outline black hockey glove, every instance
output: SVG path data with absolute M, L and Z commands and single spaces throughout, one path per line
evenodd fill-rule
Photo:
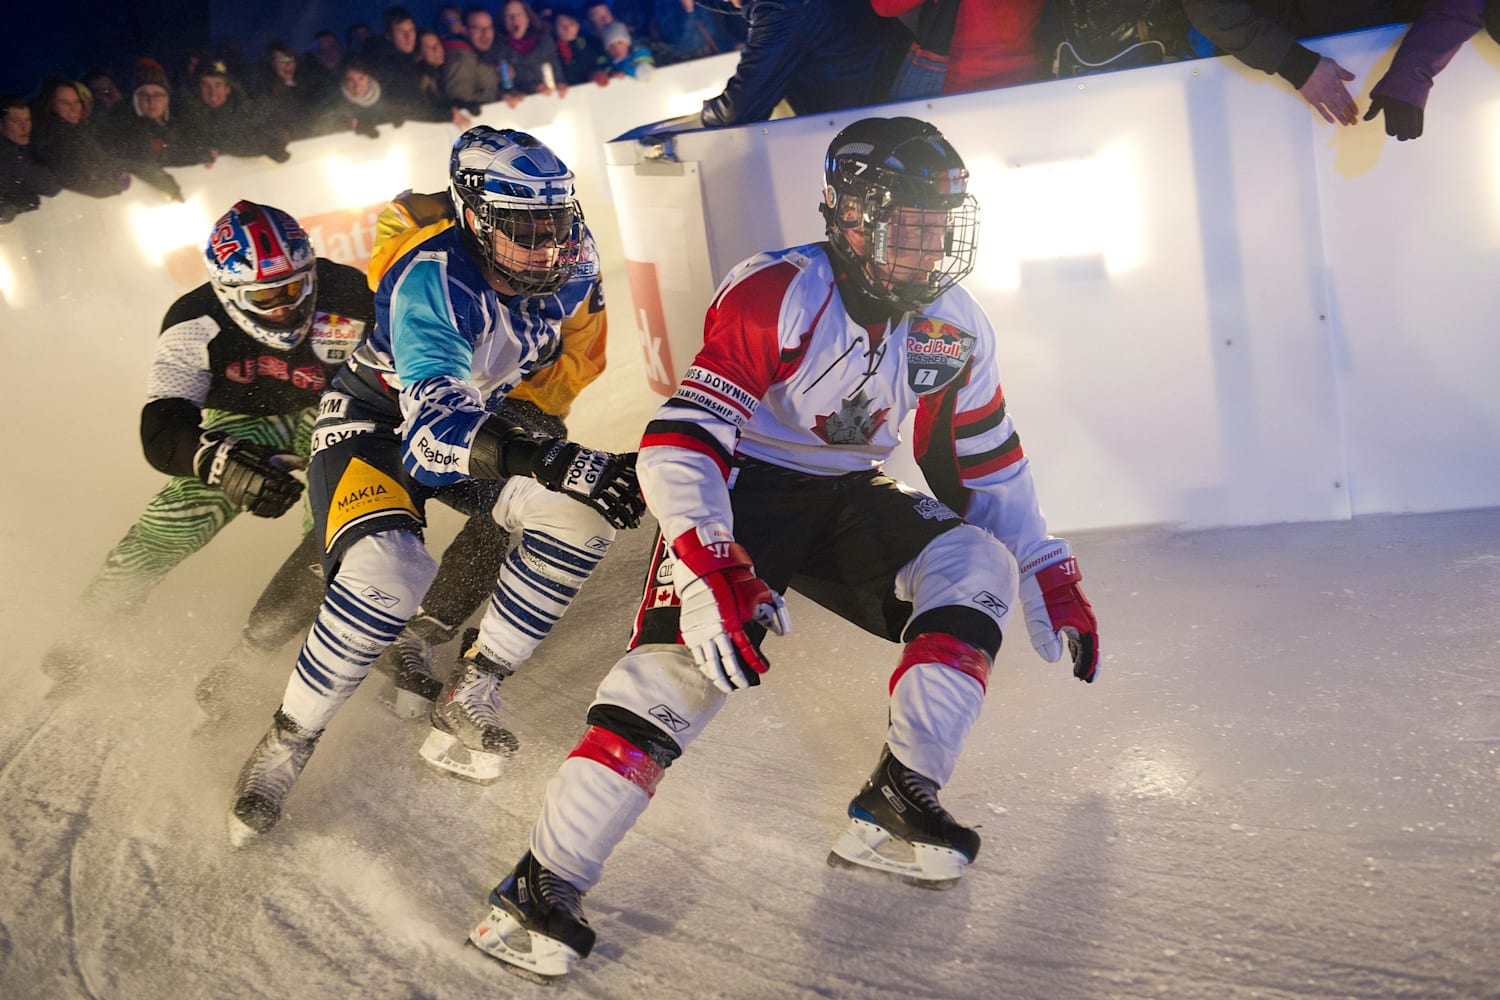
M 597 511 L 615 528 L 637 528 L 646 509 L 635 471 L 636 453 L 616 454 L 587 448 L 561 438 L 532 439 L 523 428 L 493 415 L 480 427 L 470 450 L 470 475 L 479 478 L 501 478 L 513 476 L 532 476 L 550 490 L 565 495 Z
M 289 473 L 286 463 L 279 461 L 277 449 L 243 441 L 221 431 L 206 431 L 200 437 L 200 445 L 194 459 L 195 474 L 207 485 L 219 488 L 233 505 L 256 516 L 274 518 L 287 513 L 301 497 L 304 485 Z
M 1372 120 L 1383 111 L 1386 131 L 1388 135 L 1396 138 L 1400 141 L 1412 140 L 1421 136 L 1423 129 L 1423 109 L 1407 102 L 1386 96 L 1376 95 L 1371 98 L 1370 105 L 1363 119 L 1367 121 Z

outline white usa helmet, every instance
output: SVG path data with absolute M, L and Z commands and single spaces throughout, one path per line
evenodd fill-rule
M 575 196 L 574 173 L 546 146 L 526 132 L 475 125 L 457 139 L 450 158 L 450 193 L 470 250 L 490 274 L 516 294 L 531 296 L 553 294 L 571 277 L 580 255 L 583 216 Z M 472 225 L 464 210 L 473 211 Z
M 204 250 L 210 283 L 227 313 L 240 328 L 260 342 L 277 350 L 289 350 L 299 344 L 311 326 L 316 298 L 316 256 L 307 234 L 294 217 L 279 209 L 241 199 L 216 222 Z

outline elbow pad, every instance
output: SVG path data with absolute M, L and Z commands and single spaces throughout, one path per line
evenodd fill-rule
M 406 422 L 402 460 L 403 468 L 416 481 L 426 486 L 437 487 L 458 483 L 469 477 L 472 446 L 481 427 L 489 417 L 474 387 L 452 377 L 441 376 L 421 380 L 403 388 L 400 403 Z
M 188 400 L 180 398 L 163 398 L 149 401 L 141 410 L 140 435 L 144 455 L 151 466 L 162 473 L 175 476 L 196 476 L 194 460 L 199 444 L 200 425 L 202 417 L 200 408 Z

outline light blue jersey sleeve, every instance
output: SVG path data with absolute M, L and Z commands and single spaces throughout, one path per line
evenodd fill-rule
M 402 385 L 410 385 L 428 378 L 447 377 L 467 382 L 472 378 L 473 348 L 477 337 L 485 328 L 478 294 L 449 273 L 447 254 L 439 252 L 420 252 L 408 266 L 392 291 L 390 306 L 391 353 L 396 373 Z

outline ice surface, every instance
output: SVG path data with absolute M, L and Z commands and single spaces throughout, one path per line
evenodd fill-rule
M 824 866 L 847 803 L 879 756 L 894 647 L 854 631 L 793 596 L 794 637 L 771 641 L 768 684 L 733 698 L 712 729 L 666 776 L 652 806 L 586 902 L 600 939 L 594 954 L 552 992 L 512 977 L 463 942 L 490 889 L 521 853 L 546 780 L 579 736 L 592 689 L 623 647 L 650 534 L 627 533 L 542 652 L 504 686 L 520 722 L 521 755 L 500 783 L 481 789 L 429 769 L 416 756 L 427 727 L 394 719 L 363 689 L 332 723 L 272 836 L 239 852 L 228 849 L 223 821 L 235 775 L 277 706 L 296 648 L 240 664 L 229 712 L 218 726 L 200 727 L 193 683 L 227 652 L 258 588 L 296 539 L 293 523 L 239 523 L 166 582 L 141 620 L 110 630 L 76 680 L 55 686 L 37 667 L 50 641 L 92 634 L 68 603 L 149 494 L 104 492 L 88 522 L 54 523 L 42 494 L 6 507 L 0 750 L 0 997 L 28 997 L 1082 997 L 1498 997 L 1500 982 L 1500 510 L 1206 532 L 1112 531 L 1073 538 L 1102 630 L 1105 667 L 1091 688 L 1037 659 L 1018 629 L 1000 656 L 983 716 L 943 801 L 962 820 L 982 824 L 983 851 L 958 888 L 942 894 Z M 573 421 L 580 439 L 620 447 L 651 402 L 618 376 Z

